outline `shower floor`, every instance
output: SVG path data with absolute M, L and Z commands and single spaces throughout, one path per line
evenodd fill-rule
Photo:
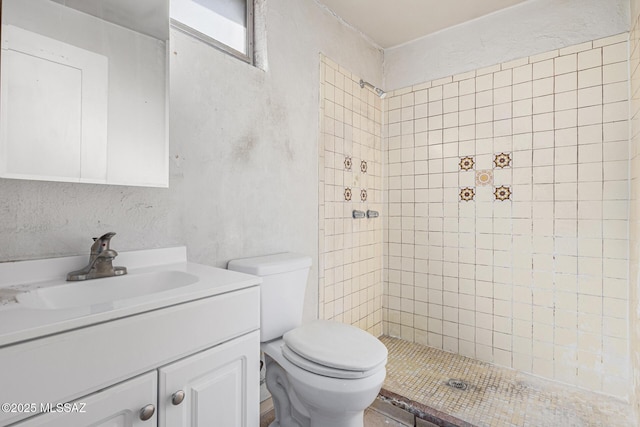
M 380 339 L 388 347 L 387 377 L 380 395 L 385 399 L 436 425 L 447 427 L 521 426 L 534 427 L 580 426 L 625 427 L 635 426 L 631 413 L 630 405 L 623 401 L 546 380 L 527 374 L 399 339 L 384 336 Z M 463 380 L 467 389 L 462 390 L 446 384 L 449 379 Z

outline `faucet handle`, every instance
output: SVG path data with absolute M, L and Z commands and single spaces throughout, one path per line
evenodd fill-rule
M 100 253 L 105 250 L 109 250 L 110 239 L 117 234 L 114 232 L 108 232 L 98 238 L 93 238 L 94 242 L 91 248 L 91 253 Z
M 117 234 L 114 232 L 109 232 L 107 233 L 106 233 L 100 237 L 99 238 L 93 238 L 95 242 L 96 239 L 99 240 L 109 240 L 114 236 Z

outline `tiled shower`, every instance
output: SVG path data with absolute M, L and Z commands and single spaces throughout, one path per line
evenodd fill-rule
M 629 234 L 630 241 L 629 268 L 630 330 L 630 351 L 632 375 L 630 375 L 632 403 L 637 417 L 640 413 L 640 289 L 638 284 L 640 255 L 640 221 L 639 215 L 640 187 L 638 187 L 638 178 L 640 174 L 640 100 L 639 95 L 640 83 L 640 17 L 637 10 L 640 6 L 636 0 L 631 2 L 632 13 L 630 26 L 631 30 L 629 39 L 630 101 L 630 145 L 630 172 L 629 176 L 630 186 Z
M 388 220 L 385 265 L 389 274 L 385 289 L 385 332 L 393 336 L 613 395 L 624 396 L 627 390 L 628 160 L 628 122 L 627 33 L 399 90 L 386 101 L 386 203 Z
M 359 78 L 324 56 L 321 62 L 320 200 L 320 317 L 358 325 L 376 335 L 385 334 L 613 396 L 627 398 L 630 390 L 629 329 L 629 226 L 637 214 L 630 206 L 629 149 L 629 34 L 625 33 L 395 90 L 382 101 L 358 84 Z M 381 210 L 381 219 L 352 219 L 353 210 Z M 367 161 L 367 174 L 360 172 L 360 162 Z M 366 188 L 367 201 L 359 195 Z M 632 34 L 631 49 L 637 51 Z
M 380 212 L 382 208 L 383 191 L 382 180 L 382 104 L 381 99 L 359 85 L 359 78 L 330 59 L 321 54 L 321 104 L 320 108 L 319 179 L 319 317 L 356 325 L 378 337 L 383 332 L 382 297 L 383 293 L 382 260 L 382 218 L 353 219 L 353 209 L 364 213 L 368 210 Z

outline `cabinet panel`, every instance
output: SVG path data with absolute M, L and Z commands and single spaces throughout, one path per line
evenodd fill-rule
M 157 420 L 157 413 L 144 422 L 140 418 L 140 409 L 149 404 L 156 406 L 157 396 L 157 373 L 154 371 L 77 400 L 70 404 L 68 412 L 50 412 L 39 415 L 13 425 L 13 427 L 145 427 L 155 427 Z
M 251 427 L 259 425 L 259 332 L 257 331 L 179 361 L 160 369 L 159 382 L 159 404 L 161 409 L 159 415 L 159 427 L 181 426 L 186 427 L 222 426 Z M 171 397 L 178 391 L 184 391 L 185 397 L 181 403 L 174 405 Z
M 107 57 L 13 25 L 2 25 L 2 99 L 0 144 L 3 155 L 0 171 L 6 177 L 26 179 L 42 179 L 58 181 L 104 182 L 106 177 L 108 74 L 109 63 Z
M 168 94 L 169 0 L 122 1 L 104 0 L 79 1 L 45 0 L 0 0 L 2 11 L 2 36 L 0 90 L 0 177 L 10 178 L 158 187 L 169 187 Z
M 0 366 L 28 366 L 30 374 L 25 375 L 23 370 L 0 370 L 0 402 L 63 402 L 72 400 L 133 376 L 138 375 L 235 337 L 259 329 L 259 288 L 255 286 L 246 289 L 171 307 L 11 346 L 0 348 Z M 0 427 L 27 417 L 23 414 L 0 413 Z

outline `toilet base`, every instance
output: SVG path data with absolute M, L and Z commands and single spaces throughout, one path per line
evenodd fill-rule
M 285 369 L 267 353 L 265 353 L 266 369 L 266 384 L 269 391 L 272 395 L 275 413 L 275 419 L 269 427 L 364 427 L 364 411 L 375 399 L 384 379 L 385 373 L 384 369 L 365 383 L 372 383 L 377 385 L 366 384 L 365 393 L 358 393 L 358 397 L 354 400 L 348 398 L 338 390 L 334 390 L 330 395 L 326 395 L 327 391 L 323 391 L 323 396 L 319 398 L 317 392 L 306 388 L 287 373 Z M 300 386 L 305 392 L 302 396 L 295 390 Z M 346 401 L 350 401 L 347 407 L 342 406 Z M 315 405 L 325 405 L 323 408 Z M 329 407 L 325 406 L 330 402 Z M 308 396 L 303 396 L 307 392 Z M 315 374 L 305 373 L 309 375 Z
M 266 370 L 266 382 L 267 388 L 271 394 L 273 402 L 275 415 L 275 419 L 268 427 L 310 427 L 311 425 L 309 413 L 308 413 L 291 388 L 285 370 L 279 365 L 272 358 L 265 354 Z

